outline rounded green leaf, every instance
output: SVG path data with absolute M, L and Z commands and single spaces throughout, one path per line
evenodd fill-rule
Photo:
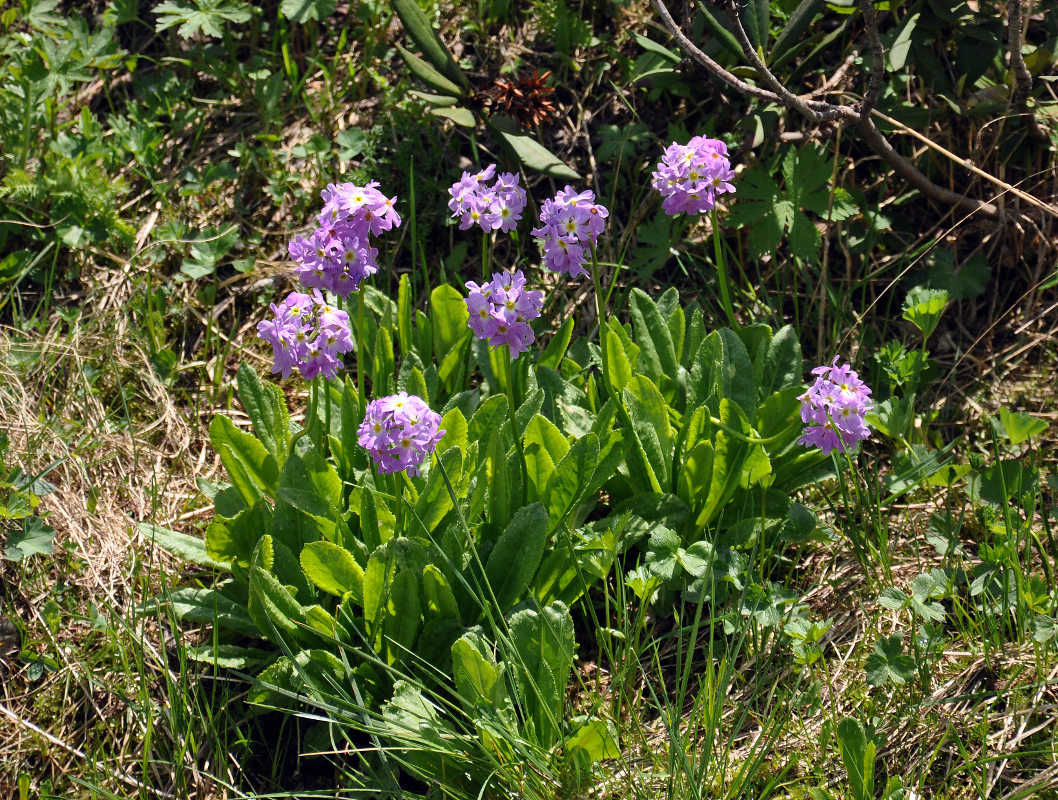
M 349 552 L 343 548 L 325 540 L 310 543 L 303 548 L 300 558 L 301 567 L 305 574 L 318 588 L 332 595 L 340 596 L 351 593 L 355 603 L 362 604 L 363 594 L 364 571 Z

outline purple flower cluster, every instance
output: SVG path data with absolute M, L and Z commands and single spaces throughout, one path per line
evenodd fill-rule
M 699 214 L 713 209 L 717 195 L 736 191 L 730 182 L 734 176 L 728 157 L 727 146 L 721 141 L 696 135 L 685 145 L 674 143 L 666 149 L 661 162 L 651 176 L 653 187 L 665 197 L 661 207 L 668 215 L 673 216 L 680 213 Z
M 574 278 L 588 274 L 584 267 L 588 248 L 596 244 L 598 236 L 604 231 L 609 210 L 595 202 L 594 192 L 588 190 L 577 194 L 570 186 L 566 186 L 555 198 L 545 201 L 540 212 L 541 226 L 531 231 L 532 235 L 542 239 L 544 250 L 544 264 L 551 270 L 567 274 Z
M 273 373 L 281 372 L 284 378 L 288 377 L 295 366 L 306 380 L 310 380 L 320 374 L 332 379 L 343 363 L 338 356 L 353 349 L 348 315 L 327 303 L 317 288 L 311 295 L 293 291 L 279 305 L 271 304 L 274 319 L 261 321 L 257 327 L 259 336 L 272 344 L 274 357 Z
M 519 175 L 501 172 L 492 185 L 485 184 L 496 174 L 496 165 L 494 164 L 475 174 L 464 172 L 460 180 L 451 186 L 449 193 L 452 198 L 448 204 L 453 217 L 460 216 L 460 230 L 466 230 L 476 224 L 486 232 L 497 230 L 507 232 L 513 230 L 520 219 L 527 201 L 526 191 L 520 186 Z
M 377 249 L 371 245 L 370 238 L 400 225 L 402 220 L 394 209 L 395 198 L 387 197 L 377 190 L 378 182 L 372 182 L 361 188 L 351 183 L 329 184 L 321 194 L 325 204 L 319 216 L 319 226 L 307 237 L 297 236 L 288 246 L 290 255 L 297 263 L 296 272 L 305 287 L 328 290 L 344 298 L 356 290 L 363 279 L 377 271 Z
M 801 419 L 809 424 L 799 442 L 805 446 L 818 446 L 825 455 L 836 449 L 841 453 L 871 435 L 863 416 L 873 407 L 869 397 L 871 390 L 847 364 L 839 366 L 837 355 L 830 366 L 821 366 L 811 370 L 817 379 L 801 398 Z
M 412 476 L 418 475 L 420 466 L 436 446 L 446 431 L 438 429 L 441 419 L 420 397 L 403 392 L 374 400 L 367 405 L 365 417 L 358 430 L 358 443 L 367 450 L 380 473 L 393 473 L 405 470 Z
M 479 338 L 488 340 L 491 346 L 508 345 L 512 359 L 526 351 L 535 338 L 529 322 L 540 316 L 543 303 L 543 291 L 525 289 L 526 279 L 521 270 L 505 273 L 493 273 L 493 280 L 483 285 L 467 281 L 466 286 L 470 293 L 465 300 L 469 314 L 468 325 Z

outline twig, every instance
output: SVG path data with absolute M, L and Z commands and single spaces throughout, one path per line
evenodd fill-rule
M 914 130 L 878 111 L 873 113 L 902 132 L 912 136 L 971 172 L 998 186 L 1008 192 L 1050 215 L 1058 219 L 1058 210 L 1035 197 L 1005 182 L 985 171 L 977 167 L 968 158 L 962 158 Z
M 1038 140 L 1047 140 L 1048 136 L 1041 128 L 1035 115 L 1026 102 L 1032 90 L 1033 78 L 1028 69 L 1021 51 L 1024 38 L 1022 15 L 1022 0 L 1009 0 L 1008 34 L 1011 64 L 1015 77 L 1012 95 L 1012 102 L 1022 113 L 1025 119 L 1029 135 Z
M 821 101 L 806 100 L 794 94 L 784 87 L 762 61 L 751 43 L 733 4 L 726 7 L 726 14 L 744 54 L 764 82 L 769 86 L 779 102 L 789 108 L 794 109 L 815 122 L 825 122 L 847 116 L 847 111 L 845 107 L 831 105 Z
M 872 62 L 869 73 L 868 85 L 859 108 L 860 120 L 868 118 L 878 99 L 883 85 L 884 77 L 884 53 L 878 30 L 878 24 L 877 13 L 872 0 L 860 0 L 860 6 L 864 19 L 864 25 L 872 55 Z

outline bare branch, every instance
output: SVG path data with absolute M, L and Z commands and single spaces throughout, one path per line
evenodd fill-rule
M 692 60 L 717 77 L 745 94 L 767 101 L 783 104 L 779 96 L 774 93 L 747 83 L 738 78 L 726 70 L 697 47 L 683 32 L 680 26 L 674 19 L 662 0 L 651 0 L 665 27 Z
M 1011 64 L 1015 77 L 1012 95 L 1012 102 L 1022 113 L 1025 118 L 1029 134 L 1034 138 L 1040 140 L 1047 140 L 1048 136 L 1041 126 L 1026 101 L 1032 90 L 1033 78 L 1028 69 L 1021 51 L 1024 39 L 1022 0 L 1008 0 L 1009 18 L 1008 23 L 1008 34 Z
M 876 104 L 882 88 L 884 77 L 884 53 L 878 30 L 878 16 L 872 0 L 860 0 L 860 6 L 864 19 L 865 30 L 871 50 L 872 60 L 867 88 L 859 108 L 859 114 L 861 119 L 869 118 L 871 111 Z
M 825 122 L 840 118 L 849 118 L 852 110 L 820 101 L 806 100 L 794 94 L 781 84 L 760 58 L 750 40 L 734 7 L 728 5 L 726 13 L 745 56 L 761 78 L 775 94 L 781 103 L 788 108 L 793 109 L 815 122 Z

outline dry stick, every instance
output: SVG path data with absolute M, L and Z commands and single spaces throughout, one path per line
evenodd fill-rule
M 901 133 L 907 133 L 966 169 L 1050 215 L 1058 219 L 1058 209 L 984 171 L 977 167 L 967 158 L 962 158 L 914 130 L 874 109 L 872 113 L 900 130 Z
M 762 61 L 748 37 L 734 6 L 730 5 L 726 9 L 726 14 L 729 19 L 735 35 L 746 57 L 765 83 L 771 88 L 779 102 L 789 108 L 794 109 L 815 122 L 825 122 L 847 116 L 846 108 L 838 106 L 828 106 L 824 101 L 805 100 L 786 89 Z M 821 105 L 825 108 L 816 108 Z
M 933 182 L 912 163 L 896 152 L 878 129 L 871 118 L 872 106 L 880 92 L 883 79 L 883 53 L 878 32 L 877 17 L 871 0 L 861 0 L 866 31 L 874 59 L 867 91 L 858 107 L 833 105 L 822 101 L 805 100 L 786 90 L 756 54 L 737 18 L 733 17 L 735 32 L 746 57 L 769 86 L 778 86 L 782 94 L 754 86 L 739 79 L 710 58 L 685 35 L 662 0 L 651 0 L 664 26 L 694 62 L 744 94 L 780 104 L 789 109 L 796 110 L 813 121 L 848 119 L 868 145 L 891 166 L 899 176 L 934 200 L 973 212 L 980 212 L 991 218 L 1005 221 L 1007 216 L 994 204 L 958 194 Z M 955 161 L 966 165 L 966 161 L 945 151 Z M 994 182 L 998 180 L 978 169 L 981 175 Z M 1033 205 L 1042 205 L 1034 197 Z
M 1020 109 L 1026 121 L 1029 135 L 1035 139 L 1045 141 L 1049 138 L 1041 126 L 1027 103 L 1027 99 L 1032 90 L 1033 78 L 1024 60 L 1022 49 L 1024 34 L 1022 15 L 1022 0 L 1008 0 L 1009 17 L 1008 24 L 1008 34 L 1011 64 L 1015 78 L 1012 96 L 1013 104 Z

